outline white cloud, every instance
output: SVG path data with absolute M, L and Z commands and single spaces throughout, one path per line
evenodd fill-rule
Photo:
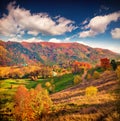
M 37 36 L 39 33 L 40 32 L 34 31 L 28 31 L 27 33 L 32 35 Z
M 84 26 L 85 31 L 81 32 L 80 31 L 80 36 L 81 38 L 94 36 L 98 34 L 103 33 L 106 31 L 107 27 L 112 21 L 116 22 L 120 17 L 120 11 L 110 14 L 102 16 L 97 16 L 91 19 L 89 23 L 88 24 Z M 88 29 L 90 30 L 85 30 Z
M 84 25 L 88 23 L 88 19 L 85 19 L 82 23 L 82 25 Z
M 35 38 L 34 36 L 33 38 L 25 39 L 21 41 L 28 42 L 43 42 L 45 40 Z
M 68 37 L 64 39 L 65 42 L 69 42 L 71 38 L 72 37 Z
M 80 37 L 83 38 L 91 36 L 95 36 L 97 33 L 94 31 L 90 30 L 88 31 L 84 31 L 80 33 Z
M 108 47 L 108 49 L 114 52 L 119 53 L 120 53 L 120 47 Z
M 111 31 L 112 38 L 116 39 L 120 39 L 120 28 L 115 28 L 115 29 Z
M 9 38 L 8 41 L 19 42 L 31 42 L 29 43 L 34 42 L 43 42 L 45 40 L 38 39 L 34 37 L 27 39 L 22 39 L 15 37 L 11 38 Z
M 82 41 L 76 41 L 76 42 L 84 45 L 88 46 L 90 45 Z
M 54 38 L 52 38 L 47 42 L 59 43 L 63 42 L 62 41 L 62 40 Z
M 110 43 L 107 47 L 106 44 L 94 43 L 89 43 L 91 42 L 85 44 L 93 48 L 98 48 L 107 49 L 117 53 L 120 53 L 120 48 L 118 44 L 118 46 L 110 45 Z
M 14 37 L 18 34 L 25 34 L 25 30 L 26 31 L 28 35 L 29 34 L 36 36 L 40 33 L 44 34 L 55 35 L 61 35 L 67 32 L 71 32 L 73 30 L 77 28 L 74 25 L 74 21 L 59 16 L 54 20 L 46 13 L 31 14 L 30 11 L 23 8 L 20 8 L 18 5 L 16 8 L 15 3 L 10 3 L 7 8 L 8 10 L 8 15 L 4 15 L 0 20 L 0 34 L 5 36 Z
M 21 39 L 20 39 L 16 37 L 11 37 L 13 38 L 9 38 L 8 41 L 17 42 L 21 42 Z

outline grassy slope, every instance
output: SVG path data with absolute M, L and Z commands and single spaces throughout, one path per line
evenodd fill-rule
M 116 107 L 115 109 L 116 104 L 116 100 L 114 90 L 117 90 L 118 81 L 117 80 L 116 75 L 113 71 L 109 73 L 105 73 L 101 75 L 100 79 L 94 80 L 85 81 L 82 83 L 75 86 L 71 87 L 73 84 L 73 75 L 70 74 L 59 77 L 53 77 L 55 86 L 56 84 L 55 91 L 57 93 L 51 94 L 51 97 L 54 103 L 53 112 L 42 118 L 41 120 L 46 121 L 64 121 L 62 120 L 69 121 L 100 121 L 105 120 L 112 121 L 110 118 L 113 117 L 117 119 L 118 115 L 116 112 Z M 13 80 L 13 79 L 4 80 L 0 81 L 0 102 L 1 106 L 0 113 L 5 113 L 3 114 L 9 115 L 13 105 L 11 101 L 12 101 L 15 90 L 16 92 L 16 87 L 21 84 L 26 85 L 27 88 L 34 88 L 38 83 L 42 83 L 43 88 L 44 86 L 46 81 L 50 81 L 52 78 L 45 80 L 38 80 L 37 82 L 31 81 L 27 79 L 26 80 L 20 79 Z M 87 97 L 85 95 L 85 88 L 92 85 L 95 86 L 99 89 L 97 96 Z M 12 83 L 13 87 L 11 89 L 11 85 Z M 71 88 L 66 88 L 69 87 L 70 87 Z
M 45 118 L 44 120 L 55 121 L 63 121 L 61 120 L 68 121 L 119 121 L 119 116 L 116 108 L 116 104 L 120 104 L 118 102 L 118 98 L 116 101 L 116 95 L 115 91 L 117 90 L 117 93 L 119 89 L 118 86 L 118 81 L 115 72 L 108 72 L 101 75 L 100 79 L 84 82 L 78 85 L 62 91 L 51 95 L 51 97 L 54 103 L 57 108 L 54 113 L 53 113 L 46 117 Z M 85 91 L 86 87 L 91 86 L 91 85 L 96 86 L 98 89 L 98 93 L 96 96 L 88 97 L 85 96 Z M 119 93 L 116 94 L 119 95 Z M 55 118 L 56 116 L 57 118 L 57 119 Z
M 72 74 L 67 74 L 62 76 L 51 78 L 43 82 L 43 88 L 46 81 L 51 81 L 53 79 L 54 80 L 53 84 L 55 84 L 55 92 L 57 92 L 67 88 L 73 85 L 73 83 L 74 75 Z
M 45 89 L 45 82 L 51 81 L 53 79 L 54 81 L 53 82 L 55 85 L 55 92 L 61 91 L 62 90 L 73 85 L 73 78 L 74 78 L 73 74 L 66 74 L 68 75 L 64 75 L 59 77 L 55 77 L 47 79 L 40 79 L 37 81 L 32 81 L 28 79 L 12 79 L 0 80 L 0 114 L 6 114 L 8 117 L 11 113 L 10 114 L 10 110 L 12 110 L 13 106 L 13 102 L 12 104 L 14 94 L 16 90 L 19 85 L 25 85 L 28 89 L 33 88 L 35 88 L 37 84 L 41 83 L 41 84 Z

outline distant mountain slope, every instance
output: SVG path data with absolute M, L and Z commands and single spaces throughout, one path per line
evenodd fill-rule
M 84 44 L 74 43 L 52 43 L 48 42 L 30 43 L 24 42 L 20 43 L 16 42 L 6 42 L 0 41 L 0 64 L 1 66 L 8 65 L 12 65 L 29 64 L 37 64 L 35 63 L 49 64 L 66 63 L 66 62 L 75 60 L 82 61 L 86 61 L 91 63 L 95 63 L 101 58 L 107 57 L 111 59 L 115 59 L 120 58 L 120 55 L 108 50 L 104 49 L 96 48 L 92 48 L 88 46 L 82 45 Z

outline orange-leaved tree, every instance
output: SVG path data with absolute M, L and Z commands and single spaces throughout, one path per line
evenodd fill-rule
M 16 120 L 19 121 L 34 121 L 39 120 L 40 116 L 40 115 L 48 113 L 51 110 L 52 102 L 48 94 L 47 90 L 42 89 L 41 86 L 42 85 L 36 85 L 38 86 L 34 89 L 27 90 L 24 86 L 19 86 L 15 95 L 15 102 L 14 115 Z

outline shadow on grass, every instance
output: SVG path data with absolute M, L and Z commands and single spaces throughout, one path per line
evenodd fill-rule
M 91 105 L 87 104 L 81 105 L 71 104 L 73 103 L 69 104 L 68 104 L 63 107 L 61 107 L 63 108 L 57 111 L 54 111 L 46 116 L 46 114 L 44 117 L 44 114 L 41 118 L 41 120 L 43 119 L 47 121 L 47 120 L 52 121 L 61 121 L 61 118 L 65 117 L 67 118 L 63 120 L 66 121 L 68 121 L 70 119 L 74 119 L 71 121 L 77 121 L 79 118 L 79 121 L 102 121 L 111 113 L 115 111 L 116 111 L 115 105 L 115 101 L 110 101 L 112 102 L 109 102 L 101 104 L 93 104 Z

